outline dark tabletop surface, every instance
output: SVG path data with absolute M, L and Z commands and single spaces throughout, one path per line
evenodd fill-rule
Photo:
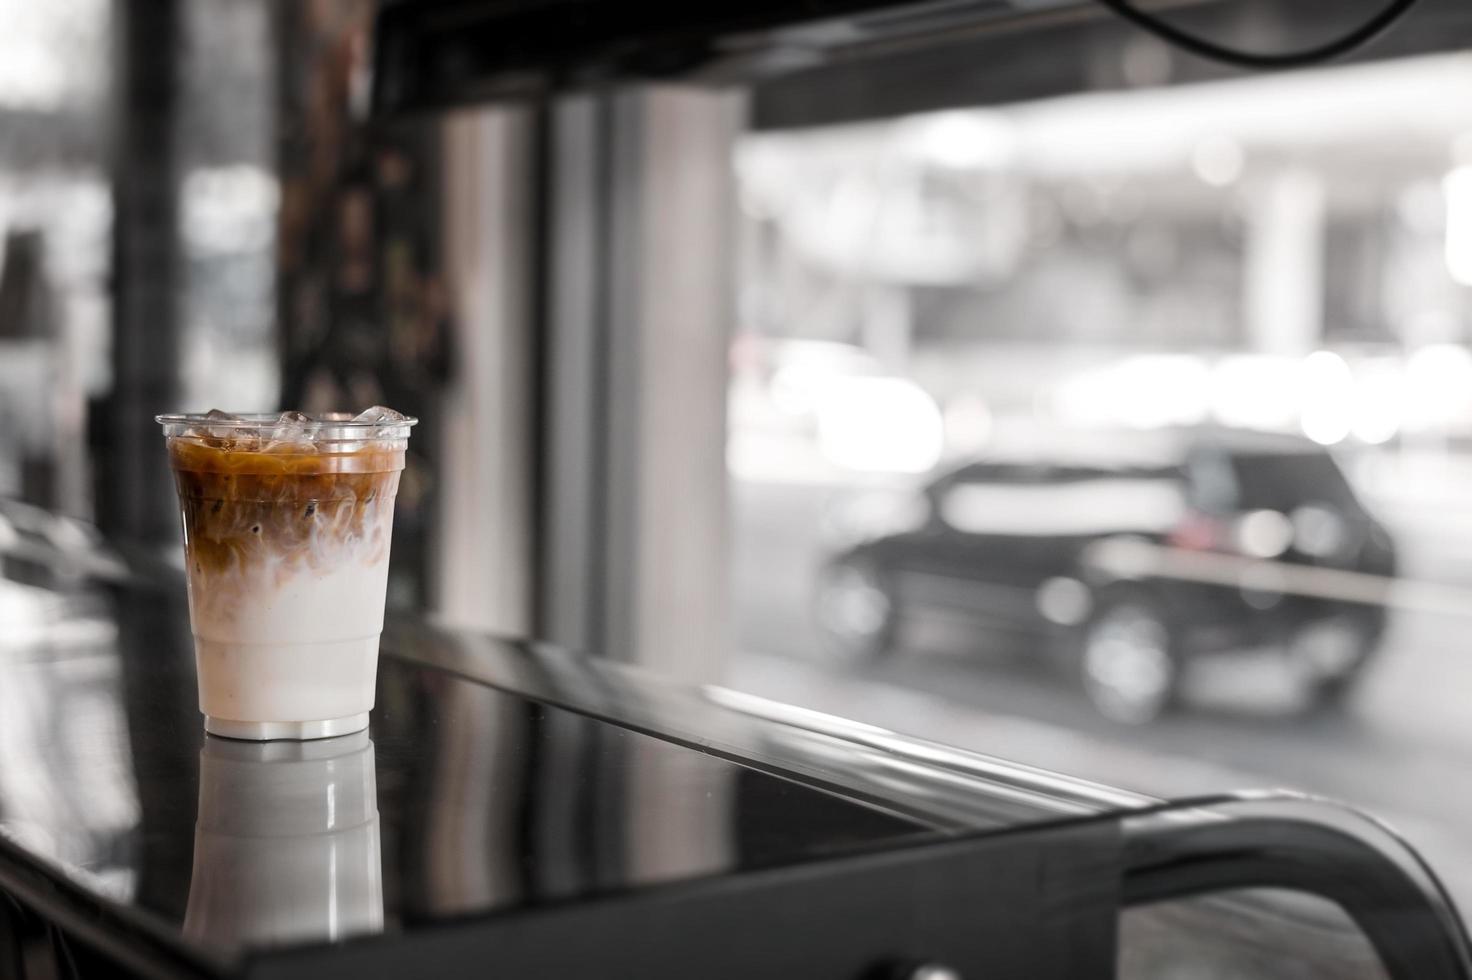
M 11 561 L 0 580 L 0 890 L 8 868 L 64 883 L 67 894 L 178 946 L 201 963 L 227 963 L 248 951 L 434 928 L 437 923 L 916 842 L 980 828 L 1001 828 L 1141 805 L 1140 798 L 948 750 L 715 688 L 683 688 L 618 665 L 533 644 L 480 637 L 392 618 L 385 635 L 376 706 L 368 733 L 308 743 L 247 743 L 206 737 L 196 705 L 192 644 L 181 586 L 98 583 L 92 574 L 41 575 Z
M 22 907 L 99 951 L 144 974 L 317 976 L 334 965 L 357 975 L 399 975 L 422 956 L 460 949 L 460 975 L 478 975 L 486 951 L 539 968 L 566 951 L 587 976 L 602 975 L 607 950 L 629 950 L 623 975 L 644 977 L 640 956 L 708 968 L 708 928 L 717 930 L 729 976 L 759 975 L 737 961 L 770 965 L 771 936 L 801 932 L 804 956 L 863 958 L 933 932 L 926 945 L 968 944 L 971 962 L 1052 963 L 1054 977 L 1112 965 L 1117 902 L 1149 902 L 1237 882 L 1286 880 L 1342 902 L 1384 954 L 1405 960 L 1396 976 L 1472 976 L 1456 911 L 1417 856 L 1381 826 L 1315 801 L 1226 797 L 1168 804 L 711 686 L 683 686 L 603 658 L 391 618 L 384 637 L 376 707 L 367 733 L 310 742 L 246 743 L 203 734 L 182 579 L 165 561 L 109 550 L 84 529 L 0 506 L 0 947 L 13 911 Z M 657 947 L 625 943 L 619 923 L 640 923 Z M 875 915 L 860 943 L 849 915 Z

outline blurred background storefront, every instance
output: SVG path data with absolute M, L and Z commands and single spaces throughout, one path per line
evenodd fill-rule
M 883 88 L 804 77 L 747 91 L 660 85 L 388 122 L 371 118 L 370 0 L 8 3 L 0 72 L 0 498 L 68 518 L 120 541 L 175 554 L 172 503 L 155 411 L 392 406 L 422 417 L 398 512 L 390 603 L 477 627 L 527 634 L 955 744 L 1159 794 L 1270 784 L 1339 796 L 1387 817 L 1423 848 L 1462 896 L 1472 895 L 1471 796 L 1459 789 L 1472 740 L 1459 695 L 1472 679 L 1464 636 L 1472 589 L 1472 55 L 1451 52 L 1455 32 L 1378 61 L 1280 75 L 1225 78 L 1118 27 L 1107 58 L 1081 57 L 1064 80 L 1026 69 L 1065 35 L 1029 34 L 979 82 L 935 64 Z M 1194 596 L 1224 618 L 1204 655 L 1161 661 L 1173 611 Z M 1238 501 L 1205 500 L 1198 446 L 1245 430 L 1279 447 L 1220 455 Z M 1160 710 L 1113 710 L 1088 685 L 1147 691 L 1165 669 L 1173 697 Z M 1157 564 L 1103 580 L 1084 551 L 1106 536 Z M 917 585 L 902 548 L 951 565 Z M 22 540 L 26 518 L 0 516 L 0 551 Z M 1152 599 L 1116 600 L 1118 580 L 1150 584 Z M 1096 640 L 1106 667 L 1080 670 L 1075 655 Z M 4 583 L 10 609 L 35 600 L 34 586 Z

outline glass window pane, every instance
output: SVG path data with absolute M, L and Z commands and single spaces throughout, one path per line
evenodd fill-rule
M 735 659 L 730 682 L 759 694 L 1161 796 L 1278 785 L 1348 800 L 1402 828 L 1465 901 L 1472 900 L 1472 852 L 1462 843 L 1472 801 L 1455 791 L 1472 751 L 1460 693 L 1472 678 L 1461 637 L 1472 611 L 1472 518 L 1462 489 L 1472 468 L 1472 104 L 1443 96 L 1472 86 L 1472 57 L 1458 52 L 1186 85 L 1090 92 L 817 128 L 749 132 L 739 143 L 738 331 L 732 346 L 728 424 Z
M 1126 911 L 1120 919 L 1118 975 L 1121 980 L 1379 980 L 1388 976 L 1373 947 L 1338 905 L 1316 897 L 1284 891 L 1254 890 L 1230 893 L 1217 897 L 1175 901 Z

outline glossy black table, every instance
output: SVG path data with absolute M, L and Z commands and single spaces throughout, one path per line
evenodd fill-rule
M 1429 871 L 1389 833 L 1351 812 L 1308 800 L 1228 797 L 1168 804 L 716 688 L 684 688 L 605 660 L 398 619 L 385 633 L 378 700 L 369 733 L 310 743 L 244 743 L 204 736 L 195 703 L 192 651 L 180 589 L 80 566 L 58 574 L 6 575 L 0 591 L 0 975 L 198 976 L 901 977 L 1113 977 L 1120 966 L 1123 910 L 1266 887 L 1322 896 L 1339 905 L 1370 942 L 1362 959 L 1393 977 L 1470 977 L 1462 925 Z M 1241 903 L 1201 914 L 1243 920 Z

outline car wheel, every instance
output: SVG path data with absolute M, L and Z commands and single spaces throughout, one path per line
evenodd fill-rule
M 816 603 L 816 618 L 828 652 L 832 658 L 847 664 L 875 660 L 893 649 L 897 631 L 897 610 L 892 594 L 873 565 L 865 561 L 843 561 L 827 567 L 820 575 Z
M 1100 608 L 1087 626 L 1083 640 L 1080 666 L 1085 693 L 1096 709 L 1109 719 L 1130 724 L 1142 724 L 1155 720 L 1171 706 L 1178 692 L 1181 667 L 1167 623 L 1144 601 L 1127 600 Z
M 1318 624 L 1302 631 L 1290 649 L 1290 663 L 1306 694 L 1309 707 L 1337 708 L 1353 694 L 1373 654 L 1378 639 L 1352 621 L 1342 620 Z
M 1316 678 L 1307 682 L 1307 709 L 1314 710 L 1335 711 L 1343 707 L 1358 691 L 1370 658 L 1367 656 L 1346 672 L 1330 677 Z
M 1359 671 L 1350 674 L 1315 682 L 1308 689 L 1307 707 L 1311 710 L 1316 709 L 1332 712 L 1344 707 L 1358 688 Z

